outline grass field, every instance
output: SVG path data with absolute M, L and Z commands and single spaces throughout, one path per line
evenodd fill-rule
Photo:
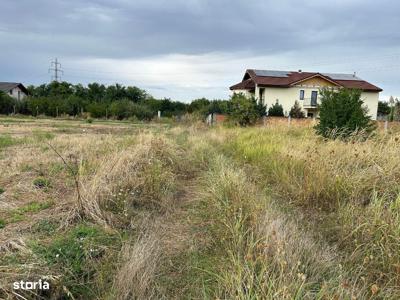
M 208 128 L 201 124 L 186 125 L 166 124 L 136 124 L 128 122 L 96 121 L 92 123 L 67 120 L 0 118 L 0 299 L 86 299 L 400 299 L 400 131 L 392 129 L 385 133 L 381 130 L 365 143 L 355 137 L 347 142 L 325 140 L 315 135 L 310 125 L 289 127 L 285 124 L 253 128 Z M 50 283 L 50 290 L 13 290 L 13 283 L 17 281 L 36 281 L 41 279 Z

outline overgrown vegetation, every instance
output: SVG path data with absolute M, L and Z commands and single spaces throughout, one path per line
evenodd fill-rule
M 29 139 L 26 145 L 15 144 L 12 153 L 2 153 L 0 183 L 6 192 L 1 196 L 0 221 L 0 298 L 13 298 L 16 292 L 26 298 L 89 299 L 396 299 L 400 297 L 399 252 L 400 240 L 399 193 L 400 163 L 398 153 L 400 138 L 399 131 L 380 132 L 363 142 L 355 135 L 346 140 L 323 140 L 310 128 L 268 125 L 264 128 L 208 128 L 201 126 L 167 126 L 154 124 L 137 127 L 127 122 L 103 125 L 98 120 L 91 126 L 83 122 L 67 123 L 71 132 L 57 131 L 61 128 L 38 123 L 43 133 L 49 131 L 51 139 Z M 51 290 L 16 291 L 11 288 L 14 280 L 48 280 Z M 33 183 L 36 178 L 51 179 L 51 188 L 36 187 Z M 17 132 L 32 135 L 31 124 L 16 125 Z M 77 181 L 82 204 L 77 203 Z M 43 148 L 43 142 L 52 143 Z M 57 121 L 45 121 L 52 125 Z

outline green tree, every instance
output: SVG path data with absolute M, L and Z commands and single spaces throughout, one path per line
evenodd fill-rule
M 134 87 L 130 86 L 126 88 L 125 93 L 125 97 L 130 100 L 136 103 L 146 100 L 147 96 L 148 98 L 147 92 L 137 87 Z
M 380 101 L 378 103 L 378 114 L 381 115 L 385 115 L 385 116 L 390 114 L 391 109 L 388 102 Z
M 229 112 L 230 102 L 231 101 L 225 100 L 212 100 L 206 109 L 207 113 L 213 113 L 226 114 Z
M 102 83 L 101 85 L 97 83 L 92 83 L 88 84 L 88 89 L 87 94 L 90 101 L 101 102 L 105 98 L 105 94 L 106 88 Z
M 0 114 L 7 114 L 12 113 L 16 104 L 16 103 L 15 99 L 14 99 L 2 91 L 0 91 Z
M 305 115 L 301 107 L 300 106 L 299 102 L 296 100 L 293 107 L 291 109 L 289 113 L 290 117 L 295 118 L 305 118 Z
M 330 89 L 321 89 L 321 104 L 319 108 L 319 112 L 320 120 L 319 124 L 315 127 L 317 134 L 327 137 L 335 138 L 340 137 L 345 138 L 357 130 L 364 130 L 367 132 L 374 130 L 374 126 L 370 118 L 367 114 L 367 110 L 363 106 L 363 102 L 361 99 L 361 91 L 353 89 L 341 89 L 337 91 Z
M 283 108 L 282 105 L 279 104 L 277 100 L 276 103 L 272 106 L 269 108 L 268 112 L 268 116 L 284 116 Z
M 206 111 L 207 111 L 211 101 L 205 98 L 199 98 L 201 99 L 196 99 L 191 102 L 188 107 L 188 112 L 191 113 L 200 112 L 198 113 L 202 114 Z
M 89 112 L 91 117 L 96 118 L 102 118 L 107 116 L 108 118 L 107 113 L 108 106 L 106 103 L 100 102 L 93 102 L 87 105 L 87 112 Z
M 248 98 L 242 94 L 235 94 L 231 97 L 230 106 L 230 114 L 229 112 L 230 119 L 240 126 L 252 125 L 256 123 L 258 119 L 265 115 L 266 108 L 263 104 L 258 104 L 254 97 Z

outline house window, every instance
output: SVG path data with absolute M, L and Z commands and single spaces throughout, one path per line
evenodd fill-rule
M 311 106 L 317 106 L 318 91 L 312 91 L 311 94 Z
M 300 95 L 299 99 L 302 100 L 304 100 L 304 96 L 305 92 L 304 90 L 300 90 Z
M 10 96 L 11 95 L 13 94 L 11 89 L 9 92 Z

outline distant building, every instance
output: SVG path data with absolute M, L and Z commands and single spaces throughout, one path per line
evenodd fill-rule
M 28 91 L 22 83 L 6 82 L 0 82 L 0 91 L 2 91 L 12 97 L 18 100 L 22 100 L 24 98 L 28 95 Z
M 372 119 L 376 120 L 378 107 L 379 95 L 382 89 L 374 85 L 359 78 L 354 74 L 336 74 L 326 73 L 304 72 L 300 70 L 298 72 L 286 71 L 261 70 L 247 69 L 241 82 L 229 88 L 235 93 L 241 93 L 249 97 L 253 97 L 257 100 L 270 107 L 278 102 L 283 108 L 285 115 L 288 115 L 289 111 L 297 100 L 308 118 L 318 116 L 319 93 L 319 89 L 325 87 L 329 87 L 334 89 L 347 88 L 361 89 L 362 93 L 361 98 L 368 109 L 368 113 Z

